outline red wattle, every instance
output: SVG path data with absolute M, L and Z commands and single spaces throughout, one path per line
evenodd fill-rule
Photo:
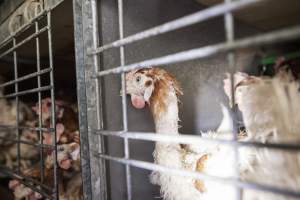
M 145 107 L 145 101 L 143 97 L 142 96 L 132 95 L 131 96 L 131 100 L 134 107 L 138 109 L 141 109 Z

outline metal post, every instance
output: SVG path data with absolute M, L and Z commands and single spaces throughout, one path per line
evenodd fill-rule
M 128 131 L 127 107 L 126 94 L 126 82 L 125 75 L 124 71 L 121 75 L 122 96 L 122 109 L 123 117 L 122 115 L 123 121 L 123 131 L 126 132 Z M 119 27 L 119 35 L 121 41 L 124 37 L 124 33 L 123 16 L 123 0 L 118 0 L 118 7 Z M 127 196 L 127 200 L 131 200 L 132 198 L 132 191 L 131 186 L 132 188 L 131 177 L 130 166 L 126 164 L 125 168 L 126 172 L 126 176 Z M 125 136 L 124 141 L 124 153 L 125 159 L 129 159 L 130 155 L 129 144 L 129 140 Z M 120 62 L 121 66 L 125 66 L 125 57 L 124 46 L 120 46 Z
M 40 150 L 40 157 L 41 179 L 42 184 L 44 181 L 44 162 L 43 147 L 43 132 L 40 130 L 38 131 L 39 135 L 41 147 Z M 39 112 L 38 118 L 39 116 L 38 123 L 39 129 L 43 128 L 42 127 L 42 113 L 41 96 L 41 92 L 38 92 L 38 114 Z M 36 46 L 37 64 L 37 73 L 40 74 L 40 48 L 39 37 L 37 37 L 36 40 Z M 37 77 L 38 88 L 42 87 L 41 86 L 41 78 L 39 74 Z M 35 23 L 35 32 L 37 33 L 39 30 L 39 25 L 37 20 Z
M 233 128 L 232 137 L 234 141 L 237 141 L 238 137 L 238 131 L 237 120 L 235 102 L 234 81 L 234 74 L 236 70 L 235 59 L 235 55 L 234 51 L 230 51 L 227 53 L 227 57 L 230 74 L 231 84 L 231 93 L 232 99 L 231 97 L 232 103 L 232 120 Z M 230 44 L 234 41 L 234 21 L 233 16 L 231 12 L 227 12 L 224 16 L 225 30 L 227 43 Z M 235 169 L 235 176 L 238 181 L 239 179 L 239 154 L 238 147 L 237 145 L 233 145 L 233 146 L 235 161 L 234 165 Z M 236 200 L 241 200 L 242 198 L 242 192 L 241 188 L 237 187 L 236 188 Z M 233 1 L 231 0 L 225 0 L 225 4 L 229 4 Z
M 99 46 L 97 16 L 97 7 L 96 0 L 73 0 L 74 19 L 75 31 L 76 63 L 78 100 L 80 115 L 79 114 L 80 127 L 82 173 L 83 181 L 84 199 L 107 200 L 106 172 L 105 161 L 96 157 L 95 156 L 92 151 L 96 149 L 103 153 L 104 153 L 104 141 L 103 136 L 97 136 L 92 131 L 98 129 L 103 130 L 102 104 L 100 100 L 102 92 L 100 82 L 100 81 L 93 78 L 94 74 L 99 70 L 99 60 L 98 56 L 88 55 L 88 49 L 95 48 L 98 44 Z M 89 95 L 87 99 L 87 94 Z
M 20 161 L 21 157 L 20 144 L 20 138 L 19 121 L 19 111 L 20 113 L 19 106 L 19 96 L 17 96 L 15 97 L 16 101 L 16 124 L 17 142 L 17 173 L 20 174 Z M 14 63 L 14 78 L 17 79 L 18 77 L 17 54 L 16 50 L 13 51 Z M 15 93 L 18 93 L 18 83 L 15 83 Z M 13 47 L 17 46 L 16 45 L 16 40 L 17 39 L 13 38 Z

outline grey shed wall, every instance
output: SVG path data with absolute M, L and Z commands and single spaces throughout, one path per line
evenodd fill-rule
M 228 104 L 222 89 L 222 79 L 227 69 L 227 62 L 224 55 L 220 55 L 216 57 L 189 62 L 175 64 L 171 67 L 165 68 L 169 71 L 174 74 L 183 87 L 184 95 L 181 99 L 182 104 L 180 105 L 181 133 L 196 134 L 200 134 L 200 131 L 213 130 L 219 125 L 222 117 L 219 104 L 223 101 L 226 106 Z M 207 22 L 177 31 L 165 34 L 139 42 L 125 46 L 125 57 L 126 63 L 133 63 L 142 60 L 161 56 L 195 47 L 199 47 L 220 42 L 225 41 L 224 27 L 223 18 L 216 18 Z M 149 28 L 205 8 L 194 1 L 190 0 L 153 0 L 149 1 L 135 0 L 124 1 L 124 16 L 125 36 L 127 36 Z M 122 130 L 122 115 L 120 91 L 120 76 L 116 75 L 104 77 L 104 128 L 108 130 Z M 118 29 L 117 2 L 109 0 L 103 0 L 99 6 L 99 30 L 103 45 L 119 38 Z M 150 172 L 141 169 L 131 168 L 133 188 L 133 199 L 141 199 L 145 200 L 152 199 L 159 196 L 159 188 L 150 184 L 148 176 Z M 113 162 L 109 162 L 110 186 L 110 194 L 112 200 L 126 199 L 125 170 L 124 166 Z M 135 110 L 128 99 L 128 109 L 129 131 L 154 131 L 154 126 L 151 115 L 148 109 L 140 110 Z M 152 154 L 154 147 L 154 143 L 141 141 L 130 141 L 130 154 L 131 158 L 149 161 L 153 161 Z M 112 68 L 120 65 L 119 56 L 119 49 L 112 49 L 103 53 L 100 59 L 102 69 Z M 254 54 L 252 50 L 247 50 L 239 52 L 238 67 L 250 71 L 255 69 L 250 69 Z M 109 154 L 115 156 L 123 156 L 123 141 L 117 138 L 109 138 L 107 142 Z M 241 37 L 259 32 L 241 23 L 236 23 L 236 33 L 237 37 Z

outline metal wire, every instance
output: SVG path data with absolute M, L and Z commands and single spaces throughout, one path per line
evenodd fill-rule
M 98 72 L 97 76 L 104 76 L 110 74 L 116 74 L 130 71 L 136 69 L 144 68 L 154 66 L 158 66 L 176 63 L 186 61 L 202 58 L 208 57 L 214 55 L 218 53 L 226 52 L 237 49 L 256 46 L 260 46 L 280 42 L 292 40 L 300 37 L 300 26 L 296 26 L 291 28 L 286 29 L 272 32 L 237 40 L 231 43 L 227 43 L 227 42 L 219 44 L 202 47 L 176 53 L 161 57 L 143 61 L 114 68 Z
M 234 50 L 242 48 L 272 44 L 278 42 L 293 40 L 300 37 L 300 26 L 297 26 L 236 40 L 234 40 L 234 23 L 232 13 L 233 11 L 259 1 L 236 1 L 226 0 L 224 3 L 166 23 L 135 34 L 124 38 L 123 35 L 123 0 L 118 0 L 119 31 L 120 39 L 108 44 L 98 47 L 93 46 L 87 49 L 89 55 L 97 55 L 106 50 L 113 48 L 120 47 L 120 58 L 121 62 L 119 67 L 96 72 L 95 78 L 103 77 L 110 74 L 121 74 L 123 125 L 123 131 L 112 131 L 99 129 L 97 130 L 92 130 L 92 133 L 100 135 L 120 137 L 124 139 L 124 150 L 125 154 L 124 158 L 115 157 L 96 151 L 92 150 L 96 157 L 117 162 L 126 165 L 127 198 L 131 199 L 131 192 L 130 173 L 128 166 L 132 166 L 159 172 L 170 173 L 176 175 L 187 176 L 199 179 L 219 181 L 225 184 L 231 184 L 237 188 L 237 199 L 242 199 L 242 188 L 267 191 L 294 197 L 300 197 L 300 192 L 266 185 L 241 181 L 236 176 L 232 178 L 223 178 L 210 176 L 196 172 L 170 168 L 147 162 L 130 159 L 129 154 L 128 139 L 152 141 L 155 142 L 171 142 L 183 144 L 190 144 L 213 143 L 229 145 L 234 147 L 236 161 L 239 160 L 238 148 L 242 147 L 261 148 L 269 148 L 287 151 L 299 151 L 300 147 L 298 143 L 287 144 L 283 143 L 264 143 L 252 141 L 237 141 L 238 126 L 235 107 L 232 111 L 233 115 L 234 136 L 232 140 L 205 138 L 193 135 L 177 135 L 161 134 L 141 132 L 128 132 L 127 115 L 126 88 L 124 73 L 136 69 L 154 66 L 159 66 L 202 58 L 214 55 L 220 53 L 226 52 L 231 74 L 231 88 L 234 84 L 233 75 L 235 71 L 235 59 Z M 144 39 L 182 28 L 210 19 L 220 15 L 224 15 L 224 24 L 226 36 L 226 42 L 197 48 L 168 55 L 131 64 L 125 64 L 124 51 L 124 46 Z M 234 91 L 232 88 L 232 101 L 234 106 Z M 236 163 L 236 175 L 238 175 L 238 161 Z
M 128 131 L 127 107 L 126 92 L 126 82 L 125 73 L 122 73 L 121 76 L 122 103 L 123 123 L 123 131 L 126 132 Z M 123 14 L 123 0 L 118 0 L 118 6 L 119 26 L 119 31 L 120 39 L 123 39 L 124 35 Z M 132 198 L 132 189 L 131 176 L 130 167 L 131 166 L 127 165 L 125 166 L 126 170 L 126 176 L 127 196 L 127 200 L 131 200 Z M 124 153 L 125 159 L 129 159 L 130 155 L 129 148 L 129 140 L 126 138 L 124 138 Z M 121 66 L 125 66 L 125 59 L 124 46 L 120 46 L 120 62 Z
M 91 149 L 96 157 L 117 162 L 129 166 L 133 166 L 154 171 L 158 171 L 201 179 L 218 181 L 226 184 L 228 183 L 239 188 L 245 188 L 271 192 L 296 197 L 300 197 L 300 192 L 291 190 L 287 188 L 279 188 L 262 184 L 243 182 L 235 177 L 230 179 L 210 176 L 199 173 L 170 168 L 147 162 L 130 159 L 129 156 L 128 139 L 153 141 L 156 142 L 169 142 L 189 144 L 199 144 L 205 142 L 218 143 L 235 147 L 236 157 L 238 161 L 237 147 L 266 148 L 289 151 L 295 151 L 299 152 L 300 148 L 299 144 L 270 143 L 248 142 L 237 141 L 237 122 L 235 116 L 233 121 L 235 129 L 233 133 L 235 137 L 231 140 L 204 138 L 198 136 L 186 135 L 176 135 L 160 134 L 140 132 L 128 132 L 127 121 L 126 89 L 124 73 L 135 69 L 181 62 L 202 58 L 225 52 L 228 53 L 228 63 L 230 67 L 231 75 L 231 86 L 234 86 L 233 74 L 235 66 L 235 57 L 233 51 L 241 48 L 265 45 L 292 40 L 300 37 L 300 26 L 297 26 L 236 40 L 234 40 L 234 26 L 232 12 L 236 10 L 250 5 L 259 1 L 227 1 L 224 3 L 166 23 L 135 34 L 127 37 L 123 37 L 123 15 L 122 0 L 118 0 L 119 27 L 120 35 L 119 39 L 111 43 L 100 46 L 95 46 L 99 34 L 98 30 L 96 0 L 92 0 L 92 13 L 86 11 L 81 13 L 87 19 L 92 19 L 93 33 L 86 36 L 82 34 L 83 39 L 93 36 L 93 45 L 88 45 L 86 51 L 88 52 L 85 59 L 93 58 L 95 67 L 97 74 L 95 75 L 97 86 L 99 85 L 99 77 L 103 77 L 111 74 L 121 74 L 122 94 L 123 131 L 116 131 L 102 130 L 103 125 L 100 129 L 88 131 L 96 134 L 108 136 L 114 136 L 123 138 L 125 146 L 124 150 L 125 154 L 124 158 L 120 158 L 107 155 L 94 149 Z M 196 24 L 220 15 L 224 16 L 225 22 L 226 42 L 197 48 L 143 61 L 131 64 L 125 64 L 124 51 L 124 46 L 142 40 Z M 98 61 L 100 53 L 106 50 L 120 47 L 120 66 L 107 70 L 99 71 Z M 131 184 L 129 184 L 129 173 L 126 173 L 127 191 L 127 199 L 131 199 Z M 103 124 L 103 119 L 98 116 L 97 123 Z M 97 92 L 97 104 L 102 97 Z M 86 0 L 79 5 L 91 3 Z M 234 103 L 234 91 L 231 96 Z M 101 112 L 99 107 L 97 107 L 97 113 Z M 239 191 L 238 197 L 241 197 L 241 191 Z M 91 73 L 91 69 L 84 72 Z M 87 96 L 96 94 L 90 94 L 88 91 Z M 95 141 L 89 141 L 94 144 Z M 97 184 L 93 181 L 92 184 Z
M 17 177 L 19 179 L 23 180 L 28 181 L 29 184 L 35 184 L 41 186 L 42 188 L 47 190 L 48 191 L 52 191 L 53 189 L 47 185 L 43 184 L 42 184 L 38 181 L 32 178 L 22 175 L 23 174 L 18 175 L 14 174 L 14 172 L 10 169 L 4 166 L 1 166 L 0 169 L 3 169 L 1 170 L 7 173 L 9 173 L 13 176 Z
M 169 22 L 152 28 L 124 38 L 119 38 L 121 39 L 113 42 L 114 43 L 107 44 L 97 48 L 90 53 L 93 54 L 97 54 L 102 52 L 108 49 L 122 46 L 141 40 L 158 35 L 165 33 L 196 24 L 217 16 L 245 7 L 259 1 L 260 0 L 245 0 L 241 1 L 236 1 L 231 3 L 225 4 L 221 4 L 195 13 L 175 20 Z
M 56 148 L 51 145 L 43 144 L 43 145 L 36 143 L 26 141 L 14 139 L 10 139 L 2 136 L 0 136 L 0 140 L 11 141 L 15 143 L 20 143 L 33 146 L 40 148 L 44 148 L 53 149 Z
M 47 15 L 48 12 L 56 8 L 62 1 L 57 1 L 59 2 L 55 4 L 39 13 L 33 18 L 28 22 L 20 27 L 15 32 L 10 34 L 10 36 L 9 36 L 0 43 L 0 49 L 1 49 L 9 43 L 13 38 L 18 36 L 20 35 L 30 28 L 34 22 L 38 21 Z
M 39 37 L 37 37 L 36 40 L 36 46 L 37 64 L 37 80 L 38 88 L 42 87 L 41 86 L 41 79 L 40 74 L 41 76 L 40 63 L 40 46 Z M 38 123 L 39 129 L 40 129 L 42 128 L 42 99 L 41 92 L 38 92 L 38 110 L 39 116 Z M 44 161 L 43 148 L 40 148 L 40 165 L 41 171 L 40 177 L 42 184 L 44 181 Z M 43 146 L 43 133 L 41 130 L 39 130 L 39 134 L 40 142 L 41 146 Z M 35 32 L 37 33 L 39 30 L 39 25 L 37 20 L 35 23 Z
M 41 18 L 45 16 L 48 11 L 46 10 L 42 12 L 35 17 L 27 23 L 25 24 L 21 27 L 14 33 L 13 33 L 8 37 L 1 42 L 0 45 L 0 49 L 2 49 L 2 47 L 6 46 L 13 38 L 18 36 L 25 32 L 27 30 L 32 26 L 33 22 L 40 20 Z
M 44 32 L 47 31 L 48 27 L 44 27 L 37 32 L 27 37 L 23 40 L 17 44 L 15 45 L 11 48 L 4 52 L 5 53 L 0 54 L 0 58 L 1 58 L 12 52 L 20 47 L 26 43 L 37 37 Z
M 16 128 L 17 141 L 19 141 L 20 141 L 20 131 L 18 127 L 19 127 L 19 97 L 17 96 L 15 96 L 16 106 L 16 124 L 17 130 Z M 18 142 L 17 145 L 17 173 L 20 174 L 20 165 L 21 167 L 20 160 L 21 156 L 20 147 L 20 143 Z M 13 52 L 14 62 L 14 78 L 16 79 L 18 78 L 18 74 L 17 57 L 17 52 L 15 51 Z M 18 83 L 15 83 L 15 93 L 18 93 Z M 17 39 L 13 38 L 13 45 L 15 48 L 16 44 L 16 40 Z
M 56 131 L 52 128 L 42 128 L 34 127 L 18 126 L 8 125 L 0 124 L 0 129 L 18 129 L 22 130 L 37 131 L 49 132 L 53 132 Z
M 2 172 L 15 179 L 16 179 L 26 186 L 32 189 L 32 190 L 37 192 L 41 194 L 45 197 L 51 199 L 51 195 L 49 195 L 49 193 L 45 192 L 44 189 L 48 190 L 52 194 L 52 188 L 51 188 L 48 186 L 41 183 L 40 182 L 28 177 L 24 176 L 20 174 L 21 175 L 16 175 L 11 169 L 1 166 L 0 168 L 1 172 Z M 40 189 L 34 185 L 39 185 L 37 186 L 42 187 L 42 189 Z
M 54 187 L 53 185 L 54 191 L 53 198 L 54 200 L 58 200 L 59 198 L 59 187 L 58 185 L 59 181 L 58 172 L 57 153 L 57 143 L 56 120 L 55 101 L 54 79 L 53 57 L 52 48 L 52 34 L 51 29 L 52 25 L 51 18 L 51 11 L 50 11 L 48 12 L 47 13 L 47 18 L 48 34 L 48 38 L 49 64 L 49 68 L 52 69 L 50 73 L 50 83 L 52 87 L 51 88 L 51 125 L 54 130 L 55 130 L 52 136 L 52 146 L 54 146 L 53 158 L 54 158 L 53 164 L 54 176 Z
M 30 79 L 36 77 L 37 77 L 46 73 L 50 72 L 53 69 L 47 68 L 46 69 L 40 70 L 40 71 L 29 74 L 26 75 L 18 78 L 11 81 L 6 82 L 2 84 L 0 84 L 0 88 L 2 88 L 6 87 L 10 85 L 12 85 L 19 82 Z
M 13 46 L 9 48 L 0 55 L 1 58 L 13 52 L 14 62 L 14 79 L 0 85 L 0 89 L 11 85 L 15 85 L 15 92 L 10 94 L 2 95 L 0 98 L 15 98 L 16 102 L 16 125 L 10 125 L 0 124 L 0 129 L 9 130 L 15 130 L 17 134 L 16 140 L 0 136 L 0 140 L 10 141 L 17 144 L 17 173 L 5 167 L 0 166 L 1 172 L 2 172 L 20 181 L 21 183 L 49 199 L 58 199 L 58 175 L 57 158 L 56 129 L 55 106 L 55 99 L 53 61 L 52 44 L 51 21 L 51 10 L 45 10 L 27 24 L 22 27 L 15 33 L 0 44 L 0 49 L 4 47 L 12 41 Z M 20 144 L 30 145 L 39 148 L 40 158 L 39 168 L 41 172 L 39 181 L 32 178 L 21 175 L 20 162 L 22 152 L 20 150 Z M 19 115 L 20 111 L 19 102 L 20 96 L 31 94 L 34 93 L 38 94 L 38 127 L 30 127 L 20 126 L 19 121 L 20 123 Z M 36 72 L 19 77 L 18 74 L 18 64 L 17 49 L 25 45 L 30 41 L 35 39 L 36 45 Z M 44 171 L 44 149 L 48 149 L 54 151 L 54 168 L 53 166 L 54 185 L 50 187 L 44 184 L 44 180 L 45 176 Z M 42 122 L 42 92 L 50 90 L 51 96 L 51 128 L 44 128 Z M 48 37 L 49 67 L 41 70 L 40 59 L 40 43 L 39 36 L 45 32 Z M 29 130 L 38 132 L 40 141 L 37 143 L 21 140 L 20 135 L 20 130 Z M 20 82 L 30 79 L 36 77 L 37 77 L 37 86 L 36 88 L 20 91 L 18 86 Z M 33 26 L 35 27 L 35 32 L 17 43 L 15 38 Z M 52 133 L 52 137 L 53 145 L 43 144 L 43 132 Z M 41 76 L 49 72 L 50 81 L 50 85 L 42 86 L 41 80 Z M 46 17 L 48 23 L 43 28 L 39 29 L 39 20 L 44 17 Z
M 208 180 L 215 181 L 226 184 L 230 184 L 236 187 L 242 188 L 253 189 L 260 191 L 266 191 L 278 194 L 299 198 L 300 196 L 300 192 L 288 189 L 279 188 L 262 184 L 248 182 L 244 182 L 236 179 L 229 178 L 225 178 L 213 176 L 198 172 L 191 171 L 167 167 L 160 165 L 148 162 L 122 158 L 110 156 L 109 155 L 99 154 L 98 152 L 94 152 L 97 157 L 104 159 L 109 160 L 127 165 L 130 165 L 136 167 L 153 171 L 157 171 L 174 175 L 184 176 L 202 180 Z
M 281 143 L 264 143 L 252 141 L 241 141 L 213 138 L 202 137 L 195 135 L 182 134 L 178 135 L 172 135 L 169 133 L 164 133 L 159 135 L 153 132 L 127 132 L 119 131 L 97 130 L 93 130 L 94 134 L 99 134 L 107 136 L 111 136 L 131 139 L 138 140 L 152 141 L 159 142 L 166 142 L 182 144 L 201 144 L 205 143 L 218 144 L 234 146 L 243 147 L 267 148 L 269 148 L 287 151 L 299 151 L 300 147 L 298 143 L 291 143 L 287 144 Z M 228 133 L 219 132 L 216 134 L 230 134 L 232 133 Z
M 234 25 L 233 16 L 231 12 L 227 12 L 224 17 L 224 25 L 226 36 L 226 40 L 227 44 L 231 44 L 234 40 Z M 232 98 L 231 97 L 232 104 L 230 105 L 235 105 L 234 91 L 234 74 L 236 70 L 235 59 L 235 54 L 233 51 L 229 51 L 227 54 L 228 65 L 230 70 L 231 86 L 231 92 Z M 233 115 L 232 120 L 233 129 L 232 133 L 232 137 L 236 145 L 236 143 L 238 139 L 238 131 L 239 133 L 238 127 L 235 106 L 233 106 L 231 110 Z M 239 174 L 239 157 L 238 146 L 233 144 L 234 150 L 234 155 L 235 161 L 234 165 L 235 169 L 235 176 L 238 180 Z M 242 193 L 241 188 L 237 187 L 236 190 L 236 195 L 235 199 L 237 200 L 241 200 L 242 198 Z M 231 0 L 224 0 L 225 4 L 229 4 L 233 1 Z
M 38 88 L 31 89 L 19 92 L 13 93 L 14 94 L 9 94 L 1 96 L 0 97 L 1 98 L 10 98 L 14 97 L 21 96 L 33 93 L 41 92 L 49 90 L 52 90 L 53 89 L 53 85 L 47 85 L 49 86 L 45 86 Z

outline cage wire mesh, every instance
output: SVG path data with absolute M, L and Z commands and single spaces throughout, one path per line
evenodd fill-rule
M 133 132 L 128 131 L 127 107 L 125 87 L 125 73 L 131 70 L 154 66 L 160 66 L 208 57 L 216 54 L 226 52 L 231 75 L 232 91 L 234 87 L 233 75 L 235 71 L 235 55 L 234 51 L 241 48 L 271 44 L 276 42 L 292 40 L 300 37 L 300 26 L 274 31 L 236 40 L 234 36 L 234 26 L 232 12 L 259 2 L 258 0 L 231 1 L 227 0 L 223 3 L 146 30 L 124 38 L 123 9 L 123 0 L 118 0 L 119 39 L 109 44 L 99 45 L 99 38 L 97 4 L 97 0 L 73 0 L 74 12 L 76 60 L 79 109 L 80 131 L 87 134 L 81 134 L 82 166 L 84 195 L 86 199 L 107 199 L 107 178 L 105 160 L 110 160 L 125 165 L 126 175 L 127 199 L 132 199 L 131 167 L 135 167 L 155 171 L 172 173 L 173 175 L 192 177 L 196 179 L 212 180 L 234 185 L 238 191 L 237 199 L 241 199 L 241 191 L 248 188 L 261 191 L 267 191 L 294 197 L 300 197 L 300 191 L 275 187 L 262 184 L 247 182 L 238 179 L 217 177 L 195 172 L 172 168 L 130 158 L 129 145 L 129 140 L 141 140 L 159 142 L 167 141 L 176 143 L 195 144 L 203 142 L 212 143 L 220 143 L 234 147 L 236 154 L 235 158 L 239 159 L 237 151 L 239 147 L 248 146 L 258 148 L 270 148 L 282 150 L 291 150 L 298 151 L 300 146 L 292 144 L 248 142 L 241 142 L 237 140 L 237 122 L 235 116 L 233 122 L 235 128 L 233 132 L 233 140 L 210 139 L 189 135 L 159 135 L 155 133 Z M 49 199 L 58 199 L 58 177 L 57 162 L 54 163 L 53 174 L 53 188 L 48 186 L 44 183 L 44 166 L 43 149 L 48 148 L 53 149 L 56 161 L 57 150 L 55 124 L 55 93 L 54 86 L 51 29 L 51 10 L 46 10 L 6 40 L 0 44 L 0 59 L 9 54 L 13 54 L 14 68 L 14 80 L 0 84 L 0 87 L 14 86 L 14 93 L 6 94 L 0 98 L 14 98 L 16 103 L 16 125 L 1 124 L 1 129 L 14 131 L 16 138 L 10 139 L 2 136 L 1 140 L 15 142 L 17 146 L 17 170 L 12 170 L 1 166 L 1 170 Z M 136 42 L 208 20 L 218 16 L 224 16 L 226 38 L 226 42 L 187 50 L 131 64 L 125 64 L 124 46 Z M 123 129 L 119 131 L 103 130 L 103 113 L 102 92 L 100 82 L 102 77 L 117 73 L 121 76 Z M 40 181 L 35 180 L 22 174 L 20 160 L 22 153 L 19 148 L 21 144 L 31 145 L 40 149 Z M 37 127 L 26 127 L 19 124 L 20 96 L 30 94 L 38 94 L 39 122 Z M 23 76 L 18 76 L 18 49 L 34 39 L 36 43 L 36 53 L 37 65 L 36 72 Z M 99 55 L 112 48 L 119 48 L 121 65 L 112 69 L 100 70 Z M 105 153 L 103 136 L 118 137 L 124 139 L 124 157 L 115 157 Z M 38 144 L 21 140 L 20 131 L 27 129 L 35 131 L 42 137 L 43 132 L 52 132 L 53 145 L 45 145 L 41 138 Z M 43 91 L 51 91 L 51 128 L 43 128 L 41 108 Z M 49 67 L 41 70 L 40 61 L 40 45 L 39 36 L 42 32 L 48 35 L 49 55 Z M 20 91 L 19 86 L 21 82 L 37 76 L 37 87 L 29 90 Z M 30 27 L 34 27 L 36 32 L 18 42 L 16 38 Z M 42 87 L 41 76 L 45 74 L 49 74 L 50 84 Z M 46 17 L 47 24 L 41 28 L 38 21 Z M 234 105 L 234 97 L 231 104 Z M 237 112 L 233 108 L 232 113 Z
M 14 92 L 6 94 L 2 94 L 0 98 L 2 99 L 15 101 L 15 116 L 16 114 L 15 124 L 1 124 L 1 144 L 8 142 L 15 143 L 17 146 L 17 164 L 16 168 L 9 168 L 1 165 L 1 172 L 16 180 L 20 183 L 45 197 L 49 199 L 58 199 L 58 171 L 57 162 L 54 162 L 51 176 L 53 180 L 53 185 L 49 185 L 49 182 L 45 181 L 45 177 L 50 176 L 45 174 L 45 158 L 44 152 L 47 151 L 53 152 L 52 154 L 55 161 L 57 160 L 56 126 L 55 103 L 54 77 L 53 54 L 52 49 L 51 16 L 51 9 L 41 12 L 28 23 L 20 27 L 0 44 L 0 59 L 4 58 L 12 54 L 13 58 L 13 64 L 14 76 L 12 80 L 0 84 L 2 92 L 6 88 L 14 86 Z M 20 76 L 18 73 L 18 65 L 20 57 L 18 53 L 20 48 L 26 48 L 30 42 L 34 42 L 36 51 L 35 57 L 36 59 L 36 67 L 35 72 Z M 21 163 L 22 157 L 24 156 L 21 150 L 22 145 L 32 146 L 32 148 L 38 148 L 39 153 L 38 157 L 39 161 L 39 178 L 31 178 L 31 174 L 25 173 L 24 168 Z M 35 94 L 38 100 L 37 107 L 38 123 L 34 125 L 22 124 L 20 123 L 24 116 L 21 117 L 21 111 L 22 105 L 20 99 L 25 95 L 30 95 L 34 98 Z M 49 101 L 51 110 L 49 125 L 44 124 L 42 118 L 45 113 L 43 115 L 42 106 L 42 97 L 44 92 L 48 92 L 50 95 Z M 49 61 L 48 66 L 41 66 L 40 44 L 41 46 L 40 38 L 43 33 L 47 35 L 48 55 Z M 38 141 L 32 142 L 24 139 L 21 135 L 21 131 L 31 131 L 34 133 L 38 134 Z M 26 81 L 33 78 L 37 79 L 36 87 L 28 89 L 20 89 L 20 85 Z M 43 133 L 50 133 L 52 138 L 52 144 L 43 144 Z M 49 81 L 46 86 L 42 81 L 42 76 L 47 77 Z M 10 113 L 2 113 L 1 115 L 7 115 Z M 11 138 L 11 134 L 16 137 Z M 4 134 L 9 133 L 10 135 Z
M 85 1 L 74 0 L 74 8 L 76 51 L 78 93 L 83 95 L 78 98 L 81 111 L 80 115 L 81 131 L 89 133 L 81 136 L 83 152 L 83 159 L 87 163 L 83 166 L 84 182 L 83 186 L 86 199 L 107 199 L 107 178 L 105 160 L 116 162 L 125 165 L 127 193 L 127 200 L 132 199 L 132 182 L 131 167 L 174 174 L 174 175 L 190 177 L 203 180 L 212 180 L 235 186 L 237 191 L 236 199 L 241 199 L 242 189 L 251 189 L 259 191 L 264 191 L 300 198 L 300 191 L 244 181 L 237 178 L 225 178 L 207 175 L 202 173 L 173 168 L 130 158 L 129 145 L 129 140 L 141 140 L 159 142 L 171 142 L 183 144 L 195 144 L 203 142 L 210 143 L 219 143 L 232 146 L 235 152 L 235 159 L 239 160 L 238 151 L 240 147 L 266 148 L 282 150 L 290 150 L 299 151 L 299 144 L 265 143 L 246 141 L 238 141 L 237 136 L 238 131 L 237 118 L 233 117 L 234 130 L 232 140 L 216 139 L 211 139 L 190 135 L 167 135 L 148 132 L 128 132 L 127 106 L 125 87 L 125 73 L 136 69 L 147 68 L 153 66 L 162 66 L 175 63 L 204 58 L 221 53 L 227 53 L 227 61 L 230 68 L 231 90 L 234 91 L 234 75 L 236 71 L 235 60 L 235 51 L 242 48 L 266 45 L 296 39 L 300 37 L 300 27 L 296 26 L 235 40 L 234 33 L 234 25 L 232 12 L 260 2 L 256 0 L 249 0 L 235 1 L 227 0 L 223 3 L 151 28 L 124 38 L 124 33 L 123 4 L 123 0 L 118 0 L 118 19 L 119 39 L 107 44 L 99 44 L 99 37 L 97 5 L 102 2 L 94 0 Z M 224 27 L 226 35 L 226 41 L 224 42 L 187 50 L 126 65 L 126 58 L 124 52 L 124 46 L 143 40 L 206 21 L 219 16 L 224 16 Z M 119 131 L 103 130 L 103 105 L 102 98 L 103 92 L 100 85 L 101 79 L 112 74 L 117 74 L 121 75 L 123 129 Z M 100 70 L 99 57 L 103 52 L 118 47 L 120 55 L 120 66 L 110 69 Z M 124 157 L 117 157 L 107 154 L 104 146 L 104 136 L 122 138 L 124 142 Z M 236 109 L 232 108 L 232 114 L 236 113 Z M 232 105 L 236 104 L 233 97 Z M 232 91 L 232 97 L 236 94 Z M 235 172 L 238 173 L 238 165 Z

